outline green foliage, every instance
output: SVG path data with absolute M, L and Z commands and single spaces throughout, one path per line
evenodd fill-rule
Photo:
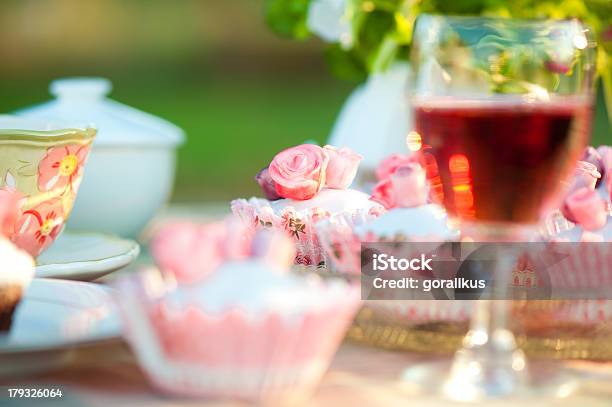
M 266 20 L 268 25 L 277 33 L 285 37 L 302 40 L 309 37 L 310 33 L 306 25 L 306 20 L 309 4 L 309 0 L 266 0 L 265 4 L 266 12 Z
M 363 79 L 371 72 L 383 70 L 395 59 L 408 59 L 408 48 L 411 41 L 412 27 L 417 16 L 423 12 L 462 15 L 480 15 L 521 18 L 551 18 L 555 19 L 578 18 L 590 25 L 600 37 L 602 32 L 608 27 L 612 27 L 612 0 L 404 0 L 352 0 L 350 17 L 356 42 L 351 49 L 344 49 L 332 44 L 327 54 L 333 72 L 344 78 L 351 79 Z M 306 17 L 310 0 L 268 0 L 266 12 L 268 24 L 281 35 L 302 39 L 307 37 Z M 612 53 L 612 40 L 597 39 Z M 600 62 L 600 72 L 609 69 Z

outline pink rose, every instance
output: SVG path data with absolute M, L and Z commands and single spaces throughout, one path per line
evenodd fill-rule
M 281 198 L 276 191 L 276 185 L 270 176 L 269 171 L 267 166 L 256 175 L 255 179 L 259 184 L 266 198 L 271 201 L 281 199 Z
M 316 195 L 323 187 L 325 183 L 327 165 L 329 160 L 327 153 L 321 147 L 310 144 L 304 144 L 298 146 L 289 148 L 277 154 L 272 161 L 269 167 L 269 172 L 270 176 L 276 185 L 276 191 L 281 197 L 298 200 L 304 200 L 309 199 Z
M 410 163 L 400 167 L 391 175 L 391 187 L 397 206 L 406 208 L 420 206 L 427 203 L 428 191 L 425 170 L 417 163 Z
M 375 172 L 378 180 L 381 181 L 387 179 L 400 167 L 411 163 L 417 160 L 413 157 L 401 154 L 392 154 L 380 162 Z
M 392 183 L 390 179 L 384 179 L 386 180 L 379 181 L 374 188 L 370 199 L 383 205 L 386 209 L 390 209 L 396 206 L 395 196 L 394 196 Z
M 151 243 L 151 253 L 156 263 L 162 271 L 173 274 L 178 282 L 189 283 L 202 279 L 212 273 L 223 261 L 225 256 L 224 249 L 224 243 L 227 231 L 224 222 L 219 222 L 206 225 L 202 225 L 186 221 L 182 221 L 164 225 L 153 239 Z
M 326 186 L 330 188 L 339 189 L 345 189 L 350 186 L 356 175 L 359 164 L 363 157 L 348 148 L 343 148 L 337 149 L 332 146 L 327 145 L 323 147 L 329 158 L 326 174 Z

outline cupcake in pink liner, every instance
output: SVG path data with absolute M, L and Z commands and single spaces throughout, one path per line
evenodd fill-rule
M 332 272 L 359 278 L 361 270 L 361 244 L 383 242 L 442 242 L 458 238 L 458 233 L 448 226 L 446 213 L 442 207 L 434 204 L 428 204 L 428 188 L 423 168 L 412 158 L 399 155 L 395 155 L 383 161 L 376 174 L 380 180 L 373 193 L 371 199 L 385 205 L 388 211 L 378 216 L 372 216 L 367 213 L 333 216 L 317 224 L 319 239 L 326 252 Z M 469 313 L 469 303 L 465 301 L 428 301 L 431 297 L 408 301 L 390 298 L 386 300 L 366 301 L 367 306 L 376 312 L 378 317 L 404 324 L 411 324 L 438 320 L 451 321 L 464 320 Z
M 316 276 L 292 274 L 287 263 L 293 261 L 293 245 L 285 235 L 261 230 L 252 240 L 251 255 L 240 260 L 226 259 L 211 273 L 196 283 L 185 284 L 167 281 L 159 272 L 152 270 L 125 277 L 118 282 L 118 299 L 125 323 L 125 334 L 143 369 L 157 388 L 168 393 L 197 397 L 219 397 L 261 402 L 275 402 L 284 405 L 307 398 L 321 379 L 338 347 L 360 303 L 358 288 L 341 281 L 324 281 Z
M 231 211 L 253 230 L 269 228 L 280 230 L 292 238 L 296 246 L 295 264 L 321 266 L 325 261 L 325 255 L 315 230 L 316 223 L 330 216 L 349 215 L 364 212 L 375 216 L 385 211 L 382 205 L 369 199 L 368 194 L 349 188 L 356 175 L 362 157 L 347 148 L 337 148 L 330 146 L 321 147 L 310 144 L 305 144 L 286 149 L 275 156 L 271 163 L 257 175 L 256 180 L 260 185 L 266 198 L 237 199 L 231 202 Z
M 317 224 L 317 232 L 321 243 L 335 271 L 347 274 L 360 274 L 360 242 L 409 241 L 421 242 L 450 240 L 458 235 L 448 227 L 446 214 L 443 208 L 434 204 L 428 204 L 428 189 L 425 171 L 415 159 L 397 154 L 383 160 L 376 172 L 379 182 L 369 199 L 380 204 L 386 208 L 378 213 L 362 212 L 336 214 Z
M 612 286 L 612 251 L 606 242 L 612 242 L 612 225 L 606 200 L 607 191 L 604 181 L 595 190 L 586 185 L 570 191 L 564 201 L 561 213 L 552 223 L 548 218 L 544 235 L 545 239 L 551 242 L 551 253 L 562 253 L 564 257 L 549 269 L 548 276 L 552 290 L 595 289 Z M 591 324 L 601 322 L 612 317 L 612 301 L 601 299 L 559 300 L 549 316 L 553 320 L 581 324 Z M 539 277 L 533 270 L 522 277 L 528 278 L 532 285 L 537 285 Z M 564 241 L 573 245 L 563 245 Z M 562 243 L 555 246 L 555 242 Z
M 254 232 L 237 219 L 231 217 L 225 220 L 211 223 L 200 223 L 189 221 L 176 221 L 168 223 L 162 226 L 153 237 L 150 244 L 150 252 L 155 262 L 163 272 L 182 283 L 192 283 L 207 277 L 228 258 L 236 260 L 246 258 L 251 254 Z

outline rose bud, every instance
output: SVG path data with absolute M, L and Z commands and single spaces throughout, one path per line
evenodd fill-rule
M 381 161 L 377 168 L 375 172 L 378 180 L 381 181 L 387 179 L 400 167 L 411 163 L 416 161 L 415 158 L 407 155 L 397 154 L 392 154 Z
M 425 170 L 417 163 L 412 163 L 399 167 L 391 176 L 391 180 L 393 195 L 395 199 L 397 206 L 406 208 L 424 205 L 427 201 L 428 193 Z
M 259 230 L 254 237 L 252 241 L 252 251 L 253 255 L 270 264 L 284 270 L 289 268 L 294 262 L 296 254 L 295 246 L 292 240 L 284 234 L 270 230 Z
M 272 161 L 269 167 L 269 172 L 270 176 L 275 183 L 276 191 L 281 197 L 298 200 L 306 200 L 315 196 L 323 187 L 325 183 L 327 165 L 329 159 L 327 154 L 321 147 L 310 144 L 305 144 L 289 148 L 277 154 Z
M 596 191 L 583 187 L 571 193 L 566 199 L 564 205 L 565 212 L 569 215 L 568 220 L 572 221 L 581 225 L 586 230 L 596 230 L 601 228 L 606 224 L 607 220 L 606 204 Z
M 326 173 L 326 185 L 328 188 L 341 189 L 346 189 L 350 186 L 356 175 L 359 164 L 363 157 L 348 148 L 343 148 L 337 149 L 329 144 L 323 147 L 329 158 Z
M 282 198 L 278 195 L 276 191 L 276 185 L 270 176 L 268 166 L 260 171 L 255 177 L 255 179 L 261 187 L 265 197 L 271 201 L 277 200 Z
M 374 188 L 370 199 L 383 205 L 386 209 L 390 209 L 396 207 L 395 195 L 394 196 L 392 183 L 390 179 L 384 179 L 386 180 L 379 181 Z

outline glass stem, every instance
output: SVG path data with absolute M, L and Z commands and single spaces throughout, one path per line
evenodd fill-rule
M 516 392 L 518 387 L 526 382 L 526 363 L 524 353 L 517 348 L 514 336 L 508 327 L 508 316 L 510 301 L 505 300 L 512 270 L 516 264 L 516 254 L 512 248 L 499 245 L 493 272 L 493 291 L 491 297 L 503 299 L 475 300 L 470 329 L 463 342 L 463 347 L 455 355 L 450 377 L 445 386 L 446 394 L 455 399 L 469 401 L 493 397 L 499 397 Z

